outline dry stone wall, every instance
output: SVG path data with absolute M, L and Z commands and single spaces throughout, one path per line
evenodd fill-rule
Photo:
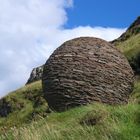
M 57 49 L 54 52 L 50 57 L 46 63 L 44 67 L 43 76 L 42 80 L 45 97 L 50 107 L 51 108 L 57 111 L 63 111 L 69 108 L 90 103 L 95 102 L 95 101 L 109 104 L 122 104 L 127 103 L 130 94 L 132 90 L 133 86 L 134 77 L 133 72 L 127 60 L 124 55 L 119 52 L 116 48 L 109 43 L 103 40 L 95 38 L 89 37 L 81 37 L 68 41 L 63 44 Z

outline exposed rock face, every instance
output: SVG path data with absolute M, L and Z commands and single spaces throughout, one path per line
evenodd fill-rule
M 55 51 L 51 56 L 46 63 L 44 67 L 42 83 L 43 83 L 43 88 L 46 99 L 50 107 L 51 108 L 57 111 L 63 111 L 69 108 L 77 106 L 82 105 L 96 101 L 105 103 L 110 104 L 120 104 L 127 103 L 128 97 L 132 90 L 133 84 L 133 72 L 126 58 L 114 47 L 109 43 L 100 39 L 88 37 L 82 37 L 65 42 L 64 44 L 57 49 Z
M 44 65 L 43 65 L 41 66 L 40 66 L 36 68 L 33 69 L 30 75 L 30 77 L 27 82 L 26 84 L 30 84 L 31 83 L 42 79 L 43 69 Z

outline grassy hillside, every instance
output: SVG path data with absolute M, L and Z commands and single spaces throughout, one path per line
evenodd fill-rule
M 117 44 L 116 45 L 121 51 L 121 53 L 122 51 L 129 60 L 133 57 L 137 56 L 140 52 L 140 34 L 138 34 L 136 35 L 129 38 L 129 39 L 122 42 L 120 42 Z
M 59 113 L 53 112 L 45 116 L 42 116 L 43 111 L 45 114 L 47 107 L 46 102 L 43 101 L 42 105 L 38 106 L 39 107 L 34 107 L 36 100 L 32 100 L 42 95 L 42 90 L 40 81 L 27 86 L 20 89 L 14 92 L 7 96 L 7 100 L 13 97 L 20 101 L 25 103 L 23 108 L 10 114 L 5 118 L 0 118 L 0 124 L 1 128 L 0 131 L 1 135 L 0 136 L 0 140 L 6 140 L 4 139 L 13 140 L 76 140 L 74 139 L 83 140 L 109 140 L 139 140 L 140 138 L 140 81 L 138 80 L 135 84 L 134 90 L 130 99 L 129 104 L 125 105 L 117 106 L 112 106 L 96 103 L 86 106 L 76 108 L 65 112 Z M 40 116 L 38 113 L 38 118 L 30 121 L 31 114 L 36 111 L 40 111 Z M 31 98 L 30 101 L 28 94 Z
M 11 93 L 0 101 L 0 131 L 2 131 L 4 129 L 2 128 L 4 125 L 5 129 L 9 129 L 12 126 L 20 126 L 21 124 L 28 123 L 32 120 L 38 119 L 38 116 L 46 116 L 47 114 L 47 110 L 48 106 L 44 98 L 43 97 L 41 83 L 41 81 L 39 81 L 32 84 L 26 86 L 16 91 Z
M 111 42 L 118 48 L 119 48 L 122 53 L 124 53 L 124 54 L 127 58 L 136 74 L 140 74 L 140 17 L 138 17 L 135 22 L 131 24 L 131 25 L 127 30 L 126 32 L 122 34 L 119 38 Z
M 135 72 L 136 74 L 140 74 L 140 33 L 136 35 L 131 37 L 128 39 L 122 42 L 117 42 L 115 43 L 116 47 L 120 49 L 122 53 L 123 52 L 124 53 L 128 60 L 131 66 Z
M 112 106 L 99 103 L 94 103 L 90 105 L 78 107 L 61 113 L 53 112 L 50 113 L 48 106 L 43 96 L 41 81 L 36 82 L 28 85 L 18 90 L 11 93 L 0 101 L 0 140 L 140 140 L 140 76 L 137 76 L 135 83 L 133 92 L 127 105 Z M 120 38 L 112 42 L 112 43 L 122 51 L 128 59 L 132 67 L 136 74 L 140 74 L 140 16 Z

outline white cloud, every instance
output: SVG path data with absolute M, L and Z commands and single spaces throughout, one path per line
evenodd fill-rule
M 90 27 L 88 26 L 84 27 L 80 26 L 76 28 L 72 29 L 64 29 L 63 27 L 67 20 L 67 15 L 65 9 L 73 5 L 73 1 L 71 0 L 11 0 L 0 0 L 0 98 L 8 92 L 17 88 L 23 85 L 27 80 L 29 76 L 31 69 L 36 66 L 43 64 L 49 56 L 54 50 L 57 47 L 66 40 L 81 36 L 94 36 L 102 38 L 107 40 L 111 40 L 118 37 L 125 29 L 106 28 L 100 27 Z

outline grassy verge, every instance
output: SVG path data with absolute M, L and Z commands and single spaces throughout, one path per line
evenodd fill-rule
M 41 85 L 41 81 L 39 81 L 32 84 L 26 86 L 18 90 L 11 93 L 7 96 L 5 97 L 1 100 L 2 104 L 1 103 L 0 108 L 1 116 L 3 113 L 3 107 L 4 107 L 4 111 L 7 110 L 7 112 L 3 115 L 7 115 L 3 117 L 2 115 L 0 118 L 0 131 L 7 130 L 11 127 L 14 126 L 20 126 L 25 123 L 29 123 L 33 120 L 31 119 L 38 119 L 38 116 L 43 116 L 47 115 L 46 111 L 47 111 L 48 106 L 44 98 L 43 97 L 42 89 Z M 3 99 L 8 105 L 9 106 L 4 106 L 3 104 Z M 4 130 L 3 127 L 3 126 L 5 126 Z
M 46 117 L 43 118 L 38 120 L 34 120 L 31 124 L 25 124 L 20 127 L 11 127 L 7 132 L 7 130 L 1 134 L 0 139 L 1 140 L 6 140 L 4 139 L 11 140 L 77 140 L 114 140 L 140 140 L 140 103 L 139 105 L 140 97 L 140 81 L 137 81 L 135 84 L 134 90 L 130 99 L 130 102 L 126 105 L 115 106 L 111 106 L 103 104 L 96 103 L 89 105 L 76 108 L 61 113 L 53 112 Z

